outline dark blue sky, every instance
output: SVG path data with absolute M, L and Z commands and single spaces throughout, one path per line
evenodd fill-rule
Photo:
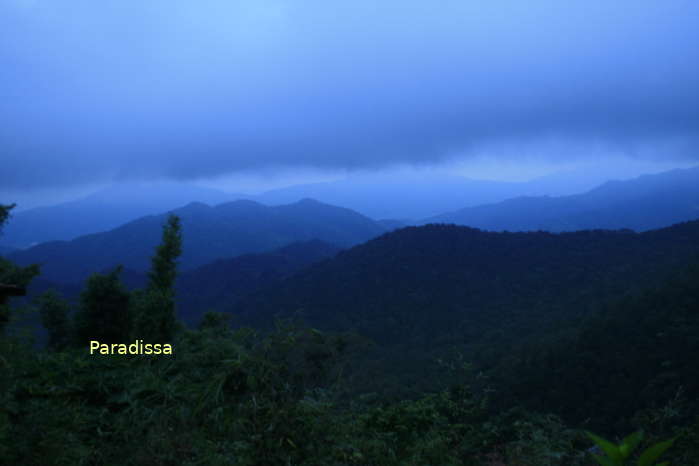
M 258 179 L 283 174 L 297 180 L 308 174 L 332 174 L 406 166 L 468 166 L 470 160 L 505 166 L 557 166 L 593 159 L 596 164 L 621 157 L 672 164 L 699 163 L 699 1 L 435 1 L 198 0 L 1 0 L 0 5 L 0 191 L 22 193 L 50 189 L 68 190 L 115 180 L 160 179 L 203 181 L 242 176 Z

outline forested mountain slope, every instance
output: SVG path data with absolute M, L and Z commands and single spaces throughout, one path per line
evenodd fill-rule
M 387 347 L 401 348 L 405 357 L 411 353 L 427 360 L 441 350 L 459 348 L 483 368 L 494 366 L 510 350 L 532 338 L 543 335 L 563 325 L 569 326 L 612 299 L 636 292 L 654 283 L 699 253 L 699 222 L 689 222 L 641 234 L 627 231 L 584 231 L 572 233 L 492 233 L 459 226 L 435 225 L 407 228 L 390 233 L 340 253 L 334 258 L 312 266 L 273 288 L 254 293 L 229 309 L 237 316 L 236 321 L 257 326 L 269 326 L 276 315 L 283 317 L 295 316 L 320 329 L 355 330 Z
M 197 323 L 204 311 L 211 310 L 220 311 L 228 308 L 239 299 L 249 293 L 265 287 L 273 286 L 280 280 L 312 264 L 335 255 L 342 249 L 338 247 L 318 240 L 313 240 L 305 242 L 294 243 L 274 251 L 266 253 L 248 254 L 229 259 L 222 259 L 183 273 L 179 276 L 176 283 L 177 308 L 180 319 L 189 324 Z
M 668 280 L 660 282 L 638 294 L 605 304 L 574 332 L 552 332 L 544 339 L 530 344 L 508 357 L 496 374 L 497 385 L 504 388 L 499 397 L 502 403 L 518 402 L 533 410 L 558 412 L 573 424 L 581 424 L 587 419 L 593 419 L 594 427 L 599 430 L 624 431 L 632 428 L 630 416 L 640 408 L 668 406 L 668 422 L 686 422 L 699 413 L 699 406 L 691 401 L 699 399 L 699 365 L 696 358 L 699 353 L 699 260 L 689 267 L 677 270 Z

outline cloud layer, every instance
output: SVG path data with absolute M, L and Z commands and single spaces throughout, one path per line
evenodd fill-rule
M 0 4 L 0 151 L 3 163 L 0 186 L 16 189 L 82 184 L 99 180 L 143 178 L 195 179 L 272 167 L 311 167 L 330 170 L 380 167 L 398 163 L 427 164 L 489 152 L 516 158 L 521 146 L 551 159 L 582 157 L 592 148 L 669 157 L 695 157 L 699 127 L 699 57 L 698 3 L 689 1 L 552 1 L 436 2 L 402 0 L 337 2 L 317 1 L 212 0 L 197 2 L 178 0 L 41 1 L 13 0 Z

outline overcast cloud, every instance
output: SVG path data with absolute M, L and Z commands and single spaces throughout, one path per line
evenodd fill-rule
M 394 164 L 430 164 L 481 156 L 485 152 L 515 160 L 521 150 L 552 160 L 571 160 L 606 151 L 640 157 L 699 161 L 699 1 L 433 1 L 199 0 L 0 0 L 0 187 L 19 190 L 84 184 L 115 179 L 169 178 L 187 180 L 276 168 L 291 169 L 347 170 L 379 168 Z

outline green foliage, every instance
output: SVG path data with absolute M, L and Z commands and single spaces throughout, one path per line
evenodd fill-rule
M 587 422 L 586 427 L 604 435 L 639 429 L 671 436 L 672 427 L 686 423 L 699 414 L 699 404 L 692 401 L 699 397 L 699 367 L 696 363 L 696 355 L 699 350 L 699 312 L 699 266 L 695 265 L 676 271 L 664 281 L 643 292 L 607 303 L 588 318 L 568 325 L 549 328 L 546 337 L 512 351 L 507 361 L 498 367 L 493 377 L 500 390 L 498 400 L 501 404 L 520 403 L 534 411 L 549 410 L 558 414 L 571 424 L 578 425 Z
M 132 299 L 133 304 L 132 308 L 135 316 L 134 327 L 131 333 L 131 339 L 140 339 L 155 343 L 163 343 L 170 342 L 177 327 L 177 323 L 175 317 L 175 305 L 171 291 L 156 289 L 146 289 L 133 292 Z
M 674 431 L 677 439 L 672 449 L 673 459 L 676 463 L 685 466 L 699 466 L 699 417 L 692 422 Z
M 39 265 L 33 265 L 25 267 L 21 267 L 1 257 L 0 258 L 0 283 L 16 285 L 26 287 L 33 278 L 39 274 Z M 11 317 L 11 309 L 10 304 L 7 300 L 0 298 L 0 336 L 3 332 Z
M 0 258 L 0 283 L 11 284 L 26 287 L 31 281 L 35 277 L 40 274 L 40 269 L 38 265 L 32 265 L 24 267 L 21 267 L 1 257 Z
M 166 358 L 90 356 L 80 350 L 33 354 L 26 348 L 16 348 L 6 367 L 0 367 L 3 389 L 0 393 L 0 434 L 17 440 L 3 444 L 3 458 L 24 464 L 140 464 L 247 464 L 254 465 L 308 464 L 307 459 L 324 455 L 324 441 L 338 428 L 329 420 L 330 402 L 324 394 L 316 365 L 305 358 L 308 347 L 319 343 L 306 331 L 284 329 L 263 339 L 248 330 L 216 335 L 208 331 L 183 333 L 175 342 L 175 355 Z
M 78 345 L 84 346 L 91 340 L 96 340 L 102 343 L 123 343 L 129 338 L 131 329 L 130 294 L 124 287 L 119 278 L 122 267 L 118 267 L 108 274 L 93 274 L 87 281 L 85 289 L 81 294 L 80 306 L 75 315 L 74 321 L 76 341 Z
M 603 438 L 589 432 L 585 433 L 607 456 L 593 454 L 594 459 L 602 466 L 624 466 L 629 464 L 634 452 L 641 443 L 643 439 L 643 431 L 638 431 L 627 436 L 617 445 Z M 638 458 L 636 464 L 639 466 L 653 466 L 656 460 L 673 445 L 675 439 L 672 439 L 654 444 L 643 451 Z M 664 462 L 655 466 L 665 466 L 670 463 Z
M 202 330 L 179 332 L 173 341 L 174 355 L 167 357 L 127 356 L 89 356 L 82 348 L 41 353 L 5 338 L 0 344 L 0 414 L 0 455 L 7 464 L 172 465 L 357 465 L 391 466 L 454 465 L 587 466 L 581 434 L 566 427 L 557 417 L 516 410 L 500 414 L 490 411 L 486 400 L 462 383 L 435 393 L 424 393 L 416 399 L 393 400 L 362 397 L 342 401 L 338 396 L 338 374 L 352 352 L 352 339 L 340 344 L 340 337 L 280 321 L 272 333 L 263 336 L 250 329 L 231 330 L 214 317 Z M 624 440 L 631 451 L 640 439 L 631 436 Z
M 498 418 L 497 424 L 506 428 L 503 436 L 510 439 L 502 449 L 508 464 L 514 464 L 522 466 L 550 466 L 557 465 L 576 466 L 585 464 L 585 456 L 582 451 L 583 437 L 579 431 L 567 427 L 559 417 L 550 414 L 532 413 L 519 409 L 515 409 L 505 413 Z
M 171 341 L 177 327 L 176 322 L 174 294 L 173 286 L 177 273 L 177 259 L 181 254 L 181 241 L 182 243 L 180 220 L 177 216 L 171 215 L 163 227 L 161 244 L 157 247 L 156 252 L 152 259 L 152 265 L 149 274 L 149 282 L 146 289 L 134 294 L 134 305 L 135 321 L 132 337 L 146 341 L 162 343 Z
M 69 318 L 70 306 L 66 301 L 62 299 L 58 293 L 53 290 L 48 290 L 36 299 L 43 326 L 47 329 L 48 335 L 47 347 L 51 349 L 58 350 L 62 349 L 70 344 L 71 334 L 70 320 Z
M 0 257 L 0 283 L 26 287 L 35 276 L 39 275 L 40 270 L 38 265 L 32 265 L 25 267 L 20 267 L 4 258 Z M 9 304 L 4 297 L 0 297 L 0 335 L 2 335 L 7 324 L 10 320 L 11 314 L 11 309 Z M 15 204 L 5 205 L 0 204 L 0 231 L 10 216 L 10 212 L 15 206 Z
M 201 321 L 199 325 L 199 330 L 225 331 L 229 326 L 232 315 L 228 313 L 209 311 L 204 314 Z
M 182 244 L 181 223 L 179 217 L 171 214 L 163 228 L 161 244 L 157 247 L 156 252 L 152 259 L 151 269 L 148 275 L 149 279 L 148 288 L 152 290 L 156 289 L 161 290 L 172 290 L 177 273 L 177 260 L 182 252 Z
M 0 232 L 1 232 L 4 225 L 10 216 L 11 212 L 11 210 L 17 205 L 15 204 L 10 204 L 8 205 L 0 204 Z

